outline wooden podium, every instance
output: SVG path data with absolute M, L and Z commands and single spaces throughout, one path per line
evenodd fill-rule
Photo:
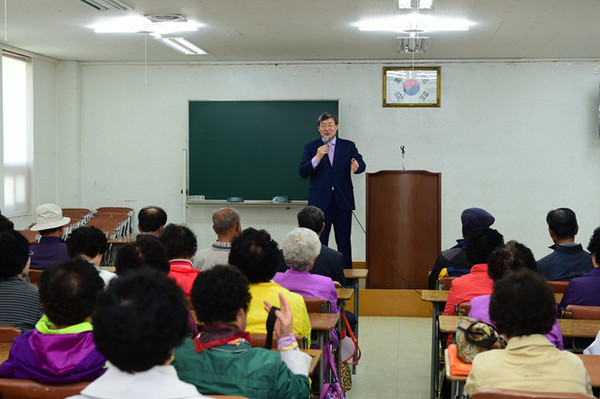
M 366 287 L 370 289 L 393 289 L 428 288 L 428 274 L 441 250 L 441 174 L 424 171 L 381 171 L 376 173 L 366 173 L 366 223 L 367 227 L 366 262 L 369 272 L 367 278 Z M 407 281 L 403 280 L 398 274 L 402 275 Z

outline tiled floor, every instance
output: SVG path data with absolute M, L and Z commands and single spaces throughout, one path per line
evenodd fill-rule
M 362 357 L 357 367 L 357 373 L 353 375 L 353 388 L 347 394 L 347 399 L 380 398 L 400 398 L 429 399 L 431 334 L 431 318 L 366 317 L 360 317 L 359 343 L 362 351 Z

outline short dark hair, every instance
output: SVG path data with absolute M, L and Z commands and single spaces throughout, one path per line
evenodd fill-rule
M 188 308 L 182 292 L 175 282 L 163 274 L 151 269 L 143 269 L 112 280 L 107 289 L 99 295 L 97 307 L 93 317 L 94 331 L 94 339 L 97 349 L 113 364 L 121 370 L 128 372 L 138 372 L 147 370 L 156 365 L 162 365 L 170 358 L 173 348 L 179 345 L 187 334 L 187 324 Z
M 29 242 L 22 234 L 14 230 L 8 230 L 4 231 L 0 231 L 0 281 L 18 275 L 25 267 L 29 258 Z
M 537 264 L 531 250 L 524 245 L 516 241 L 512 240 L 505 245 L 497 248 L 494 250 L 489 258 L 488 265 L 488 274 L 491 279 L 495 281 L 501 279 L 507 271 L 515 271 L 524 268 L 537 271 Z
M 600 264 L 600 227 L 599 227 L 594 230 L 594 231 L 590 239 L 587 249 L 595 260 L 597 264 Z
M 51 228 L 52 229 L 39 230 L 38 233 L 42 236 L 57 232 L 58 231 L 64 227 L 62 225 L 61 227 Z
M 199 274 L 196 278 L 194 282 L 191 294 L 191 300 L 198 319 L 208 324 L 216 322 L 228 322 L 235 321 L 237 312 L 242 308 L 247 312 L 251 298 L 247 279 L 237 268 L 229 265 L 219 265 Z
M 546 334 L 551 330 L 556 318 L 556 305 L 555 298 L 552 288 L 543 277 L 536 272 L 528 269 L 521 269 L 513 272 L 509 272 L 501 279 L 495 282 L 489 308 L 490 317 L 499 332 L 509 337 L 521 336 L 535 334 Z
M 270 281 L 275 274 L 280 260 L 280 253 L 278 245 L 265 230 L 257 230 L 253 228 L 247 228 L 237 237 L 233 240 L 228 260 L 229 264 L 235 265 L 246 277 L 252 284 Z
M 6 217 L 5 216 L 0 214 L 0 231 L 14 230 L 14 225 L 12 221 L 11 221 Z
M 197 246 L 197 240 L 195 234 L 187 227 L 183 225 L 169 224 L 163 229 L 159 239 L 167 247 L 169 259 L 182 259 L 180 258 L 188 259 L 193 257 L 196 252 Z
M 71 326 L 82 322 L 93 313 L 96 303 L 97 294 L 104 288 L 104 282 L 95 266 L 82 258 L 76 258 L 67 261 L 55 264 L 44 270 L 38 283 L 40 299 L 44 312 L 52 323 L 59 325 Z
M 576 234 L 578 225 L 575 212 L 568 208 L 557 208 L 559 209 L 552 210 L 548 212 L 546 219 L 549 228 L 558 239 L 566 239 L 574 237 Z
M 170 266 L 167 247 L 157 239 L 153 237 L 145 236 L 141 236 L 134 242 L 123 245 L 118 249 L 115 264 L 115 271 L 120 276 L 131 271 L 141 269 L 144 265 L 161 272 L 166 275 L 170 270 Z
M 492 252 L 498 247 L 504 244 L 503 237 L 497 230 L 488 228 L 475 231 L 467 238 L 466 250 L 467 258 L 474 264 L 488 263 L 488 260 Z
M 161 226 L 165 225 L 167 221 L 167 215 L 165 211 L 161 208 L 157 206 L 148 206 L 143 208 L 139 211 L 138 216 L 139 229 L 143 232 L 151 232 L 159 230 Z
M 72 231 L 69 235 L 66 241 L 69 256 L 75 257 L 83 254 L 91 258 L 95 257 L 99 254 L 104 254 L 107 248 L 107 237 L 101 230 L 94 226 L 82 226 Z
M 324 113 L 320 114 L 317 120 L 317 126 L 319 126 L 321 122 L 333 118 L 336 125 L 338 125 L 339 124 L 337 115 L 335 113 L 331 112 L 322 112 Z
M 213 228 L 217 234 L 221 234 L 233 229 L 240 221 L 240 217 L 239 213 L 235 210 L 231 208 L 223 208 L 214 212 L 212 216 Z
M 297 217 L 299 227 L 304 227 L 310 229 L 316 233 L 320 235 L 325 219 L 324 214 L 322 210 L 314 206 L 309 205 L 298 212 Z

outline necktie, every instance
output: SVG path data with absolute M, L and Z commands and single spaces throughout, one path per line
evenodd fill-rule
M 329 160 L 331 165 L 333 165 L 334 151 L 333 147 L 333 143 L 328 143 L 328 154 Z

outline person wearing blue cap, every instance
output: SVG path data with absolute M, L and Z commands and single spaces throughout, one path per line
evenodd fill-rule
M 463 238 L 457 240 L 457 244 L 451 248 L 441 252 L 436 261 L 430 274 L 428 283 L 429 289 L 435 289 L 437 280 L 440 278 L 440 273 L 444 268 L 449 269 L 449 275 L 458 276 L 469 273 L 473 263 L 467 258 L 466 249 L 467 238 L 476 231 L 489 227 L 495 222 L 495 218 L 488 212 L 480 208 L 473 207 L 464 210 L 461 215 L 462 231 Z

